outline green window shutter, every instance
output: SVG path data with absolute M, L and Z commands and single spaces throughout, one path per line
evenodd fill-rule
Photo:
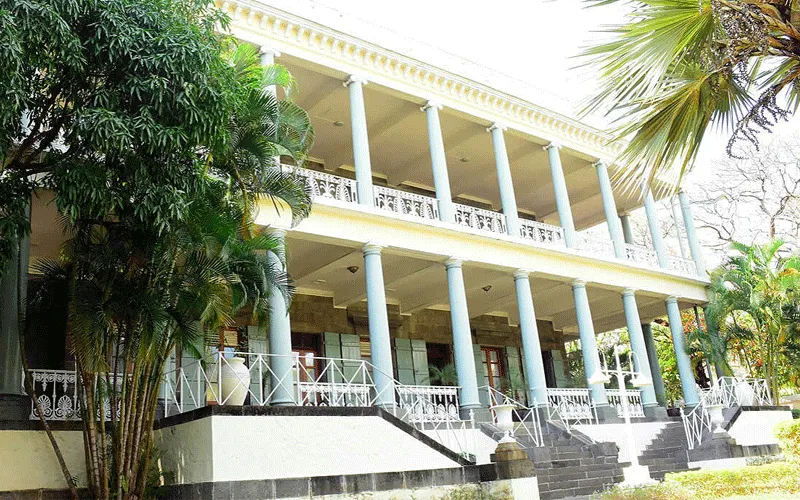
M 567 387 L 567 380 L 565 374 L 564 366 L 564 362 L 562 356 L 562 352 L 559 350 L 551 350 L 552 360 L 553 367 L 555 374 L 556 387 L 561 388 Z
M 479 397 L 482 404 L 486 406 L 489 406 L 488 379 L 488 367 L 486 366 L 483 352 L 479 344 L 473 344 L 476 372 L 479 389 Z
M 329 332 L 324 332 L 324 356 L 330 358 L 342 358 L 342 352 L 340 334 Z M 338 369 L 331 368 L 329 371 L 329 376 L 327 381 L 333 383 L 342 383 L 342 378 L 341 373 L 342 367 L 340 362 L 336 363 Z M 320 369 L 324 369 L 326 366 L 320 366 Z M 327 364 L 330 361 L 326 361 Z
M 340 334 L 342 358 L 343 358 L 342 367 L 342 372 L 348 381 L 359 383 L 363 382 L 362 375 L 358 372 L 361 365 L 361 359 L 360 336 L 353 334 Z
M 395 339 L 395 349 L 397 368 L 398 381 L 403 384 L 408 385 L 416 385 L 415 376 L 414 357 L 413 357 L 411 341 L 408 339 Z
M 508 369 L 507 376 L 509 387 L 505 387 L 504 389 L 512 389 L 514 392 L 514 398 L 522 402 L 523 400 L 525 392 L 520 353 L 519 349 L 515 347 L 505 347 L 506 360 Z
M 426 344 L 424 340 L 411 340 L 411 349 L 413 358 L 414 372 L 414 376 L 416 385 L 430 385 L 430 379 L 428 367 L 427 350 Z

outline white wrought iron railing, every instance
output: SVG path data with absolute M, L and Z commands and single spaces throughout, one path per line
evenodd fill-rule
M 607 257 L 615 257 L 613 245 L 610 239 L 598 237 L 584 233 L 577 233 L 577 245 L 580 250 L 596 255 Z
M 688 445 L 688 449 L 691 450 L 700 445 L 706 434 L 710 433 L 712 428 L 711 415 L 706 405 L 701 403 L 696 406 L 688 413 L 685 412 L 684 408 L 680 408 L 680 413 L 684 427 Z
M 476 437 L 475 435 L 476 431 L 474 413 L 470 410 L 469 418 L 464 420 L 458 419 L 446 419 L 424 422 L 420 421 L 416 421 L 412 423 L 416 429 L 439 443 L 449 449 L 459 454 L 466 459 L 474 462 L 477 448 Z
M 736 406 L 772 406 L 773 403 L 767 380 L 758 378 L 734 377 L 719 377 L 709 389 L 701 392 L 701 395 L 708 404 L 719 404 L 726 408 Z
M 690 259 L 685 258 L 678 256 L 668 256 L 668 258 L 670 269 L 680 274 L 690 276 L 697 276 L 697 269 L 695 263 Z
M 571 425 L 584 424 L 592 424 L 597 423 L 597 419 L 596 410 L 592 401 L 589 389 L 571 388 L 573 389 L 547 389 L 548 403 L 550 410 L 549 417 L 557 416 L 568 431 Z
M 514 426 L 511 433 L 514 437 L 527 437 L 528 441 L 537 447 L 543 447 L 544 443 L 541 424 L 538 411 L 536 409 L 527 407 L 517 400 L 487 385 L 481 389 L 488 391 L 490 404 L 490 409 L 495 406 L 503 404 L 510 404 L 514 405 L 513 416 Z M 498 421 L 495 411 L 491 410 L 494 425 L 496 425 Z M 523 443 L 519 444 L 524 447 Z
M 520 231 L 522 238 L 532 240 L 539 243 L 558 246 L 565 246 L 564 233 L 562 228 L 560 227 L 524 219 L 520 219 Z
M 58 421 L 81 420 L 79 389 L 76 372 L 67 370 L 53 370 L 31 369 L 30 373 L 38 403 L 46 420 Z M 31 402 L 31 408 L 30 419 L 38 419 L 39 415 L 33 402 Z
M 374 203 L 377 208 L 405 215 L 409 215 L 426 219 L 439 220 L 438 207 L 437 199 L 429 197 L 381 186 L 373 186 Z
M 326 173 L 308 169 L 289 166 L 283 166 L 298 175 L 305 178 L 313 197 L 329 198 L 348 203 L 357 203 L 357 198 L 356 181 L 351 179 L 333 175 Z
M 418 386 L 396 385 L 395 389 L 398 397 L 398 406 L 401 412 L 405 414 L 411 422 L 436 422 L 444 420 L 459 420 L 458 387 L 448 386 Z
M 456 212 L 455 215 L 456 223 L 475 229 L 500 234 L 506 234 L 506 229 L 505 218 L 503 214 L 496 212 L 460 204 L 454 204 Z
M 644 265 L 653 268 L 658 268 L 659 264 L 655 250 L 645 246 L 641 245 L 626 243 L 625 245 L 626 257 L 629 261 Z
M 617 416 L 621 418 L 624 417 L 624 412 L 622 400 L 623 397 L 627 398 L 629 412 L 630 418 L 644 418 L 645 416 L 641 400 L 641 392 L 638 390 L 625 390 L 624 393 L 618 389 L 606 389 L 606 394 L 610 405 L 616 408 Z

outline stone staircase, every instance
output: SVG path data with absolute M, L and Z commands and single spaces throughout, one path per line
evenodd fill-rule
M 560 424 L 549 422 L 542 426 L 544 446 L 538 448 L 526 437 L 517 432 L 517 439 L 525 449 L 535 468 L 541 500 L 573 498 L 587 496 L 606 489 L 623 480 L 622 468 L 628 464 L 618 462 L 618 451 L 614 443 L 594 443 L 588 438 L 577 432 L 567 433 Z M 483 431 L 498 440 L 503 434 L 490 425 L 481 424 Z
M 688 464 L 688 447 L 683 424 L 679 417 L 670 417 L 670 421 L 666 425 L 647 446 L 639 458 L 640 464 L 648 466 L 652 479 L 663 480 L 667 473 L 691 470 Z

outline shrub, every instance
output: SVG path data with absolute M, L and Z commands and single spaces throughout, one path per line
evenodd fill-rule
M 777 425 L 775 429 L 775 434 L 779 441 L 780 447 L 789 460 L 800 461 L 800 420 L 791 420 Z

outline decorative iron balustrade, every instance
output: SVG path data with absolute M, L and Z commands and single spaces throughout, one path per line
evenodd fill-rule
M 641 245 L 626 243 L 625 245 L 626 257 L 629 261 L 644 265 L 648 267 L 655 268 L 659 267 L 658 259 L 655 250 L 645 246 Z
M 584 389 L 577 388 L 573 389 L 547 389 L 548 402 L 548 406 L 557 412 L 560 419 L 567 425 L 574 421 L 577 424 L 584 423 L 589 424 L 597 422 L 596 414 L 589 389 Z
M 283 166 L 292 172 L 300 176 L 305 178 L 311 192 L 312 197 L 317 197 L 328 198 L 348 203 L 357 203 L 357 198 L 356 181 L 354 180 L 313 170 L 288 166 Z
M 597 237 L 583 233 L 577 233 L 577 244 L 579 249 L 585 252 L 606 257 L 615 257 L 613 245 L 610 239 L 608 239 Z
M 704 391 L 701 391 L 701 398 L 706 405 L 718 404 L 726 408 L 736 406 L 772 406 L 772 399 L 768 384 L 766 379 L 737 377 L 719 377 L 712 387 Z
M 622 398 L 626 397 L 627 399 L 629 414 L 631 418 L 644 418 L 645 416 L 641 400 L 641 392 L 638 390 L 627 390 L 623 392 L 618 389 L 606 389 L 606 394 L 610 405 L 616 409 L 617 417 L 624 418 L 624 412 Z
M 524 219 L 520 219 L 520 231 L 522 238 L 532 240 L 539 243 L 558 246 L 565 246 L 564 233 L 562 228 L 560 227 Z
M 455 208 L 455 223 L 475 229 L 500 234 L 507 234 L 504 215 L 500 213 L 492 211 L 460 204 L 454 204 Z
M 30 372 L 37 401 L 46 420 L 60 421 L 81 420 L 79 389 L 77 381 L 77 375 L 76 371 L 60 370 L 52 370 L 32 369 Z M 31 402 L 30 420 L 40 419 L 35 404 Z
M 695 447 L 700 445 L 705 435 L 711 432 L 712 426 L 711 415 L 706 405 L 701 403 L 693 408 L 689 413 L 685 413 L 684 408 L 680 408 L 680 412 L 687 440 L 689 450 L 693 450 Z
M 680 274 L 688 276 L 697 276 L 697 269 L 695 264 L 693 260 L 685 258 L 678 256 L 668 256 L 669 265 L 670 269 Z
M 409 215 L 426 219 L 439 220 L 438 207 L 438 203 L 435 198 L 419 195 L 381 186 L 373 186 L 373 193 L 375 205 L 377 208 L 405 215 Z
M 397 385 L 396 390 L 398 397 L 398 404 L 401 412 L 405 413 L 411 422 L 435 422 L 443 420 L 459 420 L 458 387 L 446 386 L 419 386 Z
M 514 426 L 510 434 L 516 437 L 527 437 L 530 442 L 536 447 L 540 447 L 544 446 L 543 435 L 539 415 L 536 409 L 527 407 L 517 400 L 512 398 L 488 385 L 481 388 L 488 391 L 490 402 L 490 408 L 494 424 L 497 425 L 498 421 L 495 410 L 491 409 L 492 407 L 503 404 L 510 404 L 515 406 L 513 413 L 513 418 Z M 522 443 L 519 444 L 524 447 Z

